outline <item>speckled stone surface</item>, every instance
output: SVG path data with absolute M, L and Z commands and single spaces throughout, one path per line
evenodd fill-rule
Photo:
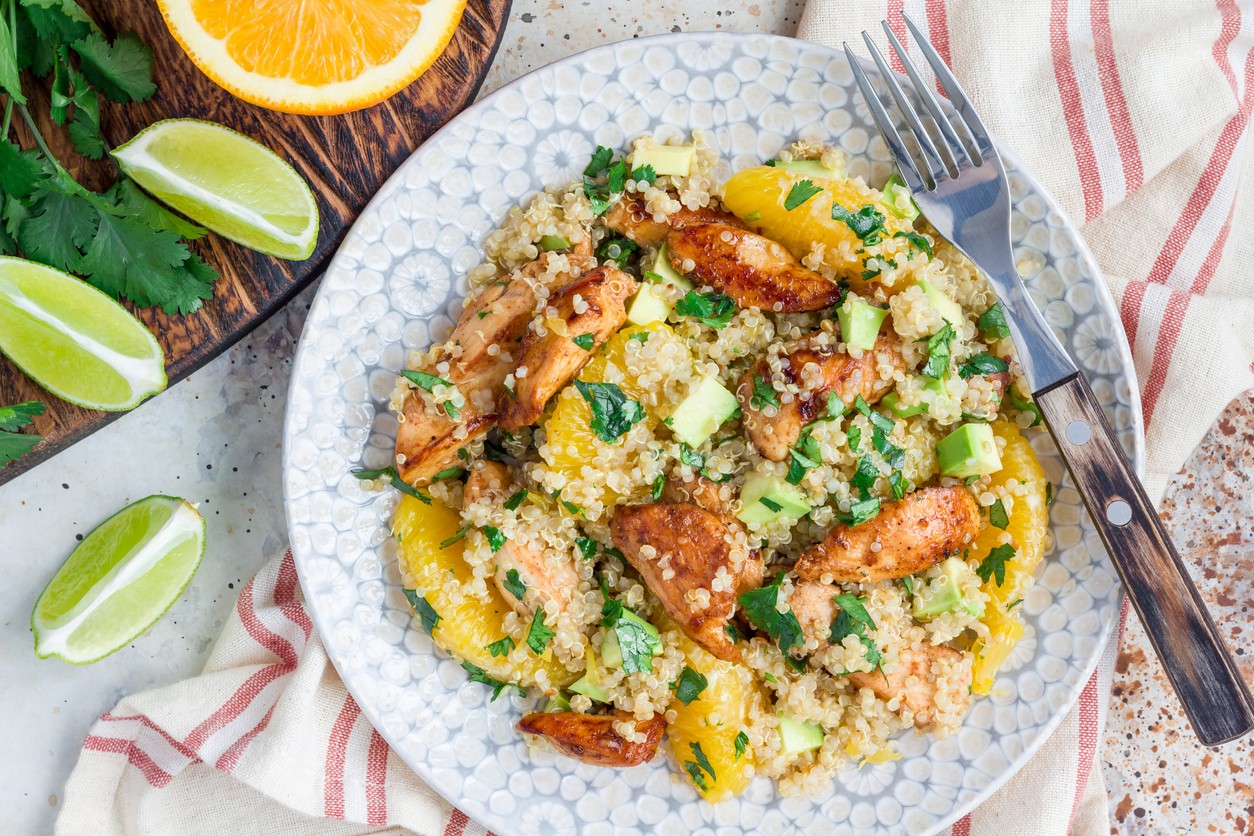
M 1197 743 L 1170 690 L 1170 686 L 1139 621 L 1130 614 L 1116 668 L 1104 753 L 1104 774 L 1111 803 L 1112 833 L 1248 833 L 1254 831 L 1254 735 L 1212 750 Z M 1254 681 L 1254 399 L 1247 395 L 1230 405 L 1168 489 L 1161 511 L 1181 554 L 1249 683 Z

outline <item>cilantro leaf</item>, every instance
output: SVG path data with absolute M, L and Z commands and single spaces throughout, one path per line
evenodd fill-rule
M 1000 340 L 1010 335 L 1010 330 L 1000 303 L 995 303 L 977 319 L 977 328 L 982 332 Z
M 856 471 L 850 479 L 850 484 L 858 489 L 862 498 L 866 498 L 879 476 L 879 472 L 870 455 L 868 454 L 860 457 L 857 461 Z
M 480 529 L 486 537 L 493 553 L 498 552 L 505 544 L 507 540 L 505 536 L 496 526 L 484 525 Z
M 572 338 L 573 343 L 585 351 L 590 351 L 595 341 L 595 334 L 591 333 L 586 333 Z
M 619 614 L 612 627 L 618 643 L 622 659 L 622 669 L 625 673 L 652 672 L 653 668 L 652 657 L 661 652 L 661 640 L 646 629 L 644 622 L 635 618 L 623 617 L 620 601 L 619 606 Z
M 844 524 L 849 527 L 855 527 L 875 517 L 880 511 L 881 502 L 879 498 L 868 498 L 851 504 L 849 512 L 839 512 L 835 515 Z
M 620 268 L 625 266 L 630 259 L 639 249 L 639 245 L 629 239 L 620 237 L 611 237 L 604 240 L 597 248 L 596 255 L 604 260 L 615 262 Z
M 614 443 L 634 425 L 644 418 L 644 411 L 639 402 L 628 399 L 619 386 L 611 383 L 586 383 L 576 378 L 575 384 L 578 391 L 591 406 L 593 417 L 590 425 L 600 440 L 609 443 Z
M 738 761 L 741 756 L 745 754 L 749 741 L 747 734 L 743 730 L 739 732 L 734 740 L 735 756 L 734 760 Z
M 897 500 L 901 500 L 904 496 L 906 492 L 906 486 L 902 472 L 899 470 L 895 470 L 890 473 L 888 480 L 893 497 Z
M 86 248 L 95 235 L 100 215 L 97 209 L 81 196 L 48 189 L 39 193 L 29 205 L 28 210 L 18 228 L 16 237 L 22 250 L 29 258 L 67 272 L 78 272 L 82 259 L 81 249 Z
M 707 677 L 686 665 L 679 677 L 670 687 L 675 693 L 676 698 L 685 705 L 689 705 L 696 700 L 708 685 Z
M 406 369 L 402 369 L 399 374 L 408 381 L 430 393 L 436 385 L 452 386 L 453 384 L 449 381 L 424 372 Z
M 685 768 L 696 785 L 704 791 L 708 791 L 709 787 L 702 772 L 708 774 L 710 781 L 715 781 L 716 777 L 713 767 L 703 751 L 699 742 L 690 742 L 689 746 L 696 761 L 685 761 Z
M 152 53 L 150 48 L 131 32 L 120 35 L 110 44 L 100 32 L 93 32 L 71 45 L 80 58 L 80 66 L 91 85 L 111 100 L 121 103 L 146 100 L 155 93 L 156 87 L 152 79 Z
M 921 371 L 923 375 L 939 380 L 945 377 L 949 369 L 950 353 L 950 344 L 955 336 L 954 329 L 946 319 L 942 328 L 926 340 L 928 353 L 928 359 Z
M 534 653 L 538 655 L 543 653 L 548 642 L 557 634 L 544 624 L 546 615 L 543 607 L 537 607 L 526 638 L 527 645 Z
M 130 179 L 122 178 L 105 194 L 122 213 L 134 217 L 153 229 L 168 229 L 184 239 L 197 239 L 207 234 L 207 230 L 173 213 L 147 195 Z
M 462 540 L 469 530 L 471 524 L 467 523 L 460 528 L 452 535 L 444 540 L 439 544 L 439 548 L 442 550 Z
M 0 430 L 12 432 L 28 425 L 32 422 L 34 416 L 43 415 L 46 406 L 40 401 L 27 401 L 8 406 L 0 407 Z
M 695 451 L 685 443 L 681 442 L 679 460 L 685 465 L 695 468 L 700 468 L 704 466 L 705 462 L 704 457 L 699 453 Z
M 791 211 L 804 203 L 814 196 L 822 191 L 822 187 L 816 186 L 810 179 L 804 179 L 794 184 L 785 198 L 784 207 L 787 211 Z
M 414 613 L 418 618 L 422 626 L 427 633 L 432 635 L 442 619 L 441 617 L 423 596 L 419 596 L 415 590 L 405 588 L 403 591 Z
M 777 513 L 783 510 L 783 506 L 779 503 L 765 496 L 759 497 L 759 502 L 769 509 L 771 511 Z
M 515 569 L 509 569 L 506 574 L 506 579 L 502 585 L 517 599 L 523 600 L 526 589 L 526 585 L 520 578 L 519 572 Z
M 973 356 L 959 368 L 959 374 L 964 380 L 976 375 L 991 375 L 1006 371 L 1010 368 L 1007 363 L 1000 358 L 986 352 L 982 352 Z
M 861 439 L 861 429 L 857 426 L 850 426 L 846 432 L 848 448 L 852 451 L 857 452 L 859 448 Z
M 829 635 L 829 642 L 834 645 L 841 644 L 846 636 L 855 635 L 864 646 L 866 659 L 874 667 L 879 667 L 882 660 L 882 655 L 873 639 L 866 634 L 866 630 L 876 630 L 876 625 L 864 606 L 866 600 L 850 593 L 835 596 L 832 600 L 840 609 L 831 623 Z
M 351 472 L 352 475 L 364 481 L 373 481 L 380 478 L 386 477 L 392 487 L 428 505 L 433 504 L 430 497 L 402 480 L 393 465 L 373 470 L 360 470 Z
M 505 637 L 489 644 L 485 647 L 493 658 L 507 656 L 515 647 L 515 643 L 512 637 L 506 635 Z
M 905 462 L 905 452 L 890 442 L 887 436 L 877 425 L 872 431 L 872 442 L 874 447 L 891 469 L 899 469 L 903 467 Z
M 606 196 L 602 193 L 602 189 L 590 181 L 584 180 L 584 192 L 589 201 L 594 215 L 599 216 L 605 213 L 610 207 L 610 202 Z
M 516 688 L 521 696 L 526 696 L 527 691 L 515 683 L 505 682 L 497 679 L 488 674 L 485 670 L 469 662 L 462 662 L 461 666 L 470 674 L 469 681 L 480 683 L 494 688 L 491 701 L 495 701 L 508 688 Z
M 23 151 L 13 143 L 0 139 L 0 191 L 15 198 L 25 200 L 42 187 L 47 180 L 48 174 L 44 164 L 35 151 Z
M 466 473 L 464 469 L 457 466 L 453 466 L 440 471 L 432 477 L 432 483 L 436 483 L 452 479 L 458 478 Z
M 597 545 L 596 541 L 589 538 L 577 537 L 575 542 L 582 556 L 586 560 L 590 560 L 595 556 L 597 549 Z
M 693 761 L 685 761 L 684 766 L 694 784 L 704 792 L 709 792 L 709 785 L 705 775 L 702 771 L 700 765 Z
M 34 449 L 42 439 L 42 436 L 26 433 L 6 432 L 0 434 L 0 466 L 6 466 Z
M 776 407 L 780 406 L 779 395 L 770 382 L 759 375 L 754 373 L 753 380 L 753 391 L 750 401 L 750 406 L 755 409 L 761 410 L 768 404 Z
M 588 165 L 584 171 L 584 175 L 588 177 L 595 177 L 608 169 L 614 152 L 609 148 L 597 145 Z
M 664 474 L 659 474 L 653 481 L 651 489 L 652 498 L 656 501 L 661 499 L 665 488 L 666 478 Z
M 933 251 L 931 245 L 923 235 L 913 232 L 899 231 L 893 234 L 893 238 L 902 238 L 906 239 L 911 247 L 926 253 L 929 259 L 933 257 Z
M 1000 529 L 1007 530 L 1009 523 L 1009 517 L 1001 498 L 998 498 L 989 509 L 989 516 L 990 524 Z
M 716 291 L 703 294 L 691 289 L 676 303 L 675 310 L 676 314 L 695 318 L 708 327 L 719 329 L 726 327 L 736 312 L 736 306 L 731 297 Z
M 625 161 L 620 159 L 609 167 L 607 174 L 608 180 L 607 184 L 611 193 L 619 193 L 624 190 L 628 172 Z
M 881 242 L 884 229 L 885 216 L 870 205 L 863 206 L 857 213 L 853 213 L 834 201 L 831 208 L 831 219 L 843 222 L 868 246 Z
M 631 179 L 639 183 L 643 183 L 652 184 L 656 182 L 657 175 L 653 166 L 650 164 L 644 166 L 638 167 L 632 172 Z
M 790 648 L 801 643 L 801 627 L 795 614 L 790 608 L 784 613 L 779 613 L 776 608 L 779 590 L 784 575 L 780 572 L 771 583 L 758 589 L 750 590 L 741 594 L 738 599 L 739 605 L 752 625 L 777 640 L 780 651 L 786 654 Z
M 854 407 L 859 413 L 868 418 L 872 425 L 886 434 L 890 434 L 895 427 L 895 422 L 878 412 L 872 410 L 865 400 L 860 395 L 856 395 Z
M 1016 553 L 1015 549 L 1010 544 L 1002 544 L 991 550 L 987 557 L 985 557 L 977 568 L 976 573 L 985 584 L 993 577 L 998 587 L 1004 584 L 1006 571 L 1005 563 L 1014 558 Z

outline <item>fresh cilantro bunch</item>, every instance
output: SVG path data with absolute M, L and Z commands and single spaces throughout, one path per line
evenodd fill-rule
M 30 401 L 7 406 L 0 407 L 0 467 L 6 466 L 32 450 L 43 438 L 38 435 L 19 432 L 22 428 L 31 424 L 34 416 L 44 414 L 44 404 L 37 401 Z
M 82 277 L 111 296 L 125 298 L 142 307 L 160 306 L 168 315 L 195 312 L 211 295 L 217 272 L 189 250 L 185 241 L 205 235 L 205 230 L 172 214 L 121 174 L 111 187 L 98 193 L 80 184 L 51 152 L 30 111 L 21 78 L 23 71 L 50 84 L 49 115 L 54 123 L 65 126 L 76 151 L 89 159 L 101 159 L 110 148 L 100 131 L 100 98 L 123 104 L 144 101 L 154 94 L 151 49 L 132 32 L 110 40 L 74 0 L 0 0 L 0 89 L 7 95 L 0 130 L 0 253 L 21 256 Z M 36 147 L 25 151 L 9 138 L 17 116 L 34 136 Z

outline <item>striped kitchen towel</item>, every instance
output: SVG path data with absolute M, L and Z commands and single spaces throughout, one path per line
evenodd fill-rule
M 1028 3 L 973 0 L 809 0 L 797 36 L 837 48 L 846 40 L 862 53 L 861 30 L 869 30 L 885 55 L 891 55 L 878 21 L 886 18 L 919 67 L 928 65 L 908 37 L 901 14 L 909 14 L 952 68 L 989 128 L 1033 170 L 1083 232 L 1115 297 L 1135 361 L 1147 439 L 1146 484 L 1156 499 L 1225 406 L 1254 385 L 1254 241 L 1248 230 L 1254 219 L 1254 171 L 1249 144 L 1249 120 L 1254 97 L 1254 8 L 1240 9 L 1237 0 L 1037 0 Z M 1096 745 L 1104 720 L 1117 641 L 1112 642 L 1093 677 L 1061 727 L 1019 774 L 982 806 L 953 826 L 953 835 L 1107 833 L 1110 827 L 1100 769 L 1095 767 Z M 1110 350 L 1095 338 L 1093 352 Z

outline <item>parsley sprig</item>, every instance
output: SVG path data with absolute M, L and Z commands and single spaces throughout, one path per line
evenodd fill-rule
M 776 639 L 781 652 L 786 654 L 792 646 L 801 644 L 801 628 L 797 617 L 790 607 L 784 614 L 777 611 L 778 594 L 784 575 L 780 572 L 770 584 L 741 594 L 738 600 L 739 606 L 752 625 Z
M 125 174 L 104 190 L 95 191 L 78 182 L 51 151 L 29 108 L 44 96 L 27 97 L 20 74 L 27 72 L 36 79 L 50 79 L 49 116 L 54 123 L 65 126 L 75 151 L 89 159 L 101 159 L 110 149 L 100 130 L 102 98 L 121 104 L 146 101 L 154 92 L 151 49 L 132 32 L 110 40 L 74 0 L 0 0 L 0 89 L 7 94 L 0 134 L 0 192 L 4 221 L 0 226 L 0 254 L 21 256 L 82 277 L 112 297 L 128 299 L 141 307 L 159 307 L 169 314 L 190 314 L 210 298 L 218 273 L 187 248 L 187 241 L 205 235 L 205 230 L 174 215 L 141 191 Z M 37 147 L 24 150 L 8 139 L 15 115 L 28 127 Z
M 882 661 L 882 655 L 875 641 L 867 635 L 866 630 L 876 630 L 875 623 L 865 608 L 865 598 L 861 598 L 851 593 L 845 593 L 834 597 L 833 601 L 839 609 L 830 626 L 829 642 L 834 645 L 841 644 L 848 635 L 856 636 L 863 645 L 867 661 L 875 668 L 879 668 Z

